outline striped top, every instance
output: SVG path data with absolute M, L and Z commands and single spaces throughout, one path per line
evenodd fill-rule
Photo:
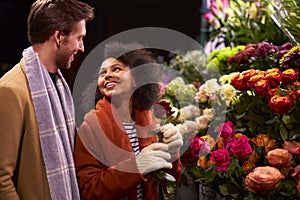
M 123 123 L 123 125 L 130 141 L 133 151 L 135 154 L 136 155 L 140 152 L 139 145 L 138 137 L 137 136 L 137 132 L 135 126 L 135 122 L 131 122 L 133 123 Z M 141 183 L 139 186 L 138 184 L 137 191 L 138 195 L 138 199 L 141 200 L 143 199 L 143 187 Z

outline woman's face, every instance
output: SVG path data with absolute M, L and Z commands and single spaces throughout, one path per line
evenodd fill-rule
M 115 97 L 114 98 L 118 97 L 118 100 L 124 100 L 128 101 L 128 100 L 132 94 L 134 87 L 135 83 L 135 79 L 134 78 L 131 74 L 130 72 L 130 68 L 127 66 L 122 62 L 114 58 L 108 58 L 102 63 L 99 74 L 98 82 L 98 86 L 100 91 L 106 98 L 111 99 L 113 95 Z

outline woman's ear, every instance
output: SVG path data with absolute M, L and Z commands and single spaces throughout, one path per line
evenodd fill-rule
M 137 86 L 135 77 L 132 82 L 134 82 L 132 84 L 133 88 L 136 88 Z

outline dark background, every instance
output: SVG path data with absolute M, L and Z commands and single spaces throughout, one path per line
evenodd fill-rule
M 189 0 L 185 1 L 181 0 L 109 0 L 105 1 L 99 0 L 81 0 L 88 3 L 95 8 L 95 12 L 96 18 L 92 21 L 87 23 L 87 36 L 85 39 L 85 52 L 77 56 L 70 69 L 62 72 L 66 79 L 72 89 L 77 72 L 81 63 L 87 54 L 96 46 L 104 40 L 114 35 L 123 31 L 141 27 L 158 27 L 167 28 L 178 31 L 200 42 L 202 34 L 207 34 L 201 30 L 201 21 L 202 16 L 201 11 L 203 6 L 200 0 Z M 34 0 L 1 0 L 0 5 L 0 25 L 1 29 L 0 34 L 2 40 L 0 56 L 0 77 L 18 62 L 22 56 L 22 51 L 30 45 L 27 38 L 27 17 L 29 13 L 30 6 Z

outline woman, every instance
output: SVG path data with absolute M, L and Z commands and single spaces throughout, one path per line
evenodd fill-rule
M 151 111 L 151 107 L 154 102 L 158 100 L 159 90 L 158 78 L 159 76 L 159 66 L 148 51 L 140 45 L 135 43 L 125 45 L 118 43 L 111 43 L 105 47 L 106 54 L 105 59 L 100 67 L 96 93 L 95 108 L 86 114 L 84 121 L 78 131 L 78 135 L 75 147 L 75 162 L 81 193 L 83 199 L 159 199 L 159 190 L 155 181 L 157 170 L 163 170 L 173 176 L 178 183 L 181 173 L 182 167 L 179 158 L 179 149 L 182 145 L 182 137 L 178 129 L 169 124 L 160 128 L 163 133 L 163 142 L 158 142 L 157 136 L 150 133 L 156 130 L 159 122 L 154 116 Z M 127 52 L 119 56 L 117 54 L 121 52 Z

